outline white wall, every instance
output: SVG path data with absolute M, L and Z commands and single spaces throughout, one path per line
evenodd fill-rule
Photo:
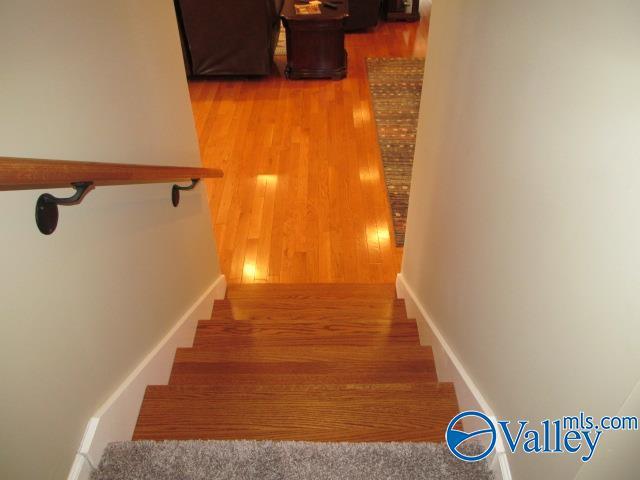
M 573 414 L 582 409 L 596 415 L 618 413 L 639 378 L 640 288 L 640 89 L 640 3 L 633 1 L 598 2 L 594 1 L 436 0 L 433 6 L 402 274 L 497 414 L 505 418 L 538 418 Z M 515 479 L 570 479 L 581 465 L 576 456 L 519 456 L 511 459 Z
M 38 233 L 34 221 L 34 205 L 40 191 L 0 192 L 0 270 L 0 477 L 10 479 L 57 479 L 66 477 L 88 419 L 125 377 L 220 274 L 203 186 L 183 195 L 179 209 L 170 204 L 170 184 L 105 187 L 91 191 L 81 205 L 61 208 L 59 229 L 49 238 Z M 90 2 L 75 0 L 44 2 L 3 2 L 0 8 L 0 155 L 56 159 L 194 166 L 200 163 L 172 3 L 168 0 Z M 52 194 L 69 194 L 69 189 L 52 190 Z
M 576 480 L 626 479 L 634 479 L 638 478 L 637 459 L 640 448 L 640 434 L 636 431 L 623 431 L 605 437 L 601 445 L 599 454 L 592 461 L 581 466 Z M 621 416 L 638 416 L 640 412 L 640 381 L 635 388 L 616 415 Z

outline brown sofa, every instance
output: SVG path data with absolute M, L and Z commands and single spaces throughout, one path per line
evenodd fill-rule
M 284 0 L 174 0 L 180 31 L 186 70 L 189 77 L 229 75 L 266 75 L 270 73 L 280 28 L 279 14 Z
M 345 21 L 345 30 L 349 31 L 370 29 L 377 25 L 380 11 L 380 0 L 349 0 L 349 16 Z

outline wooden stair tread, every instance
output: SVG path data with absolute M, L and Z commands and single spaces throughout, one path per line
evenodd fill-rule
M 337 385 L 225 385 L 209 386 L 177 385 L 148 387 L 133 436 L 133 440 L 196 439 L 232 439 L 330 441 L 442 441 L 447 424 L 457 412 L 455 393 L 450 383 L 419 383 L 409 384 Z
M 358 330 L 364 329 L 374 333 L 378 330 L 385 332 L 391 329 L 404 326 L 411 327 L 417 326 L 416 321 L 412 319 L 400 318 L 382 318 L 378 317 L 356 318 L 346 318 L 338 316 L 332 316 L 327 318 L 310 318 L 306 317 L 298 318 L 265 318 L 243 319 L 224 318 L 204 319 L 200 320 L 199 324 L 206 325 L 219 325 L 223 327 L 255 327 L 259 328 L 266 327 L 281 328 L 285 329 L 300 328 L 304 329 L 313 328 L 317 330 L 324 329 L 343 329 L 341 330 L 354 329 Z
M 368 334 L 358 334 L 326 336 L 313 339 L 306 336 L 284 335 L 257 335 L 240 338 L 232 334 L 211 335 L 201 333 L 196 339 L 194 343 L 194 347 L 201 348 L 205 347 L 210 348 L 214 348 L 220 346 L 246 346 L 261 345 L 265 346 L 269 345 L 284 348 L 291 346 L 303 346 L 307 345 L 311 346 L 327 344 L 327 345 L 364 346 L 391 344 L 401 344 L 412 345 L 417 344 L 419 340 L 417 334 L 411 335 L 386 336 L 382 335 L 376 336 Z
M 316 345 L 373 345 L 395 343 L 412 344 L 416 345 L 420 342 L 416 322 L 396 322 L 367 320 L 349 321 L 339 320 L 279 322 L 255 320 L 248 322 L 239 322 L 199 321 L 194 342 L 194 347 L 233 345 Z
M 236 324 L 241 322 L 248 323 L 253 323 L 284 324 L 288 323 L 315 324 L 333 323 L 346 324 L 352 323 L 359 324 L 368 324 L 377 323 L 387 325 L 407 323 L 411 324 L 415 324 L 415 320 L 408 318 L 402 314 L 387 316 L 378 316 L 372 315 L 362 316 L 357 314 L 348 316 L 339 314 L 325 314 L 317 315 L 311 314 L 307 315 L 303 312 L 298 313 L 287 316 L 276 313 L 272 316 L 244 318 L 241 316 L 236 316 L 229 308 L 228 310 L 216 310 L 211 319 L 202 319 L 200 320 Z
M 392 299 L 396 298 L 395 285 L 391 284 L 342 284 L 232 284 L 228 285 L 226 296 L 230 299 L 265 299 L 269 300 L 276 299 L 321 299 L 344 300 L 361 300 L 367 298 L 374 299 L 387 298 Z
M 437 381 L 431 348 L 416 345 L 394 346 L 385 345 L 369 347 L 355 346 L 289 346 L 259 346 L 221 346 L 214 349 L 207 348 L 177 349 L 169 384 L 267 383 L 341 384 L 356 383 L 405 383 L 415 380 L 429 382 Z
M 261 319 L 280 320 L 303 319 L 308 321 L 332 318 L 340 318 L 345 320 L 374 318 L 381 319 L 406 319 L 406 312 L 403 301 L 386 299 L 382 300 L 339 302 L 332 300 L 314 300 L 310 301 L 290 299 L 282 300 L 275 299 L 267 300 L 226 300 L 215 300 L 212 315 L 213 320 L 219 317 L 237 320 L 248 320 Z
M 168 385 L 232 385 L 236 384 L 259 385 L 290 385 L 361 384 L 383 383 L 387 384 L 415 382 L 438 382 L 434 371 L 416 371 L 408 372 L 404 369 L 391 371 L 373 366 L 369 369 L 350 369 L 343 371 L 339 369 L 333 369 L 328 372 L 318 373 L 310 373 L 299 368 L 287 371 L 283 365 L 282 369 L 265 371 L 255 369 L 249 373 L 236 370 L 229 372 L 217 373 L 205 372 L 199 373 L 176 371 L 172 372 Z
M 293 346 L 283 349 L 279 347 L 269 346 L 221 347 L 213 349 L 201 348 L 178 348 L 175 358 L 175 362 L 265 362 L 345 362 L 358 361 L 362 362 L 381 361 L 395 362 L 400 361 L 409 361 L 434 362 L 431 348 L 416 344 L 403 346 L 387 345 L 367 347 L 357 346 L 349 347 L 329 345 L 315 346 Z

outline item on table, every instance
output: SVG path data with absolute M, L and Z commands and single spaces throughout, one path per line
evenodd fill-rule
M 317 4 L 313 4 L 310 2 L 309 4 L 295 5 L 295 13 L 298 15 L 313 15 L 322 13 L 320 9 L 319 3 Z

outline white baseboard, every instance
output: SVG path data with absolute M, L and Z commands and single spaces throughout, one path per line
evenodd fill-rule
M 497 418 L 459 359 L 444 338 L 431 317 L 401 273 L 396 278 L 396 290 L 398 298 L 404 299 L 408 317 L 416 319 L 422 345 L 428 345 L 432 347 L 437 372 L 439 380 L 443 382 L 450 382 L 454 384 L 460 411 L 472 410 L 481 411 L 491 418 Z M 501 439 L 498 435 L 495 452 L 490 458 L 490 466 L 494 473 L 495 480 L 512 480 L 507 456 Z M 464 423 L 464 429 L 474 430 L 476 426 Z
M 153 384 L 166 384 L 169 378 L 176 348 L 192 346 L 198 320 L 210 318 L 214 300 L 224 298 L 226 291 L 226 280 L 224 275 L 220 275 L 217 279 L 187 311 L 167 334 L 142 361 L 99 409 L 88 422 L 82 441 L 67 480 L 88 480 L 91 472 L 91 464 L 97 465 L 107 444 L 114 441 L 130 440 L 133 432 L 146 387 Z

